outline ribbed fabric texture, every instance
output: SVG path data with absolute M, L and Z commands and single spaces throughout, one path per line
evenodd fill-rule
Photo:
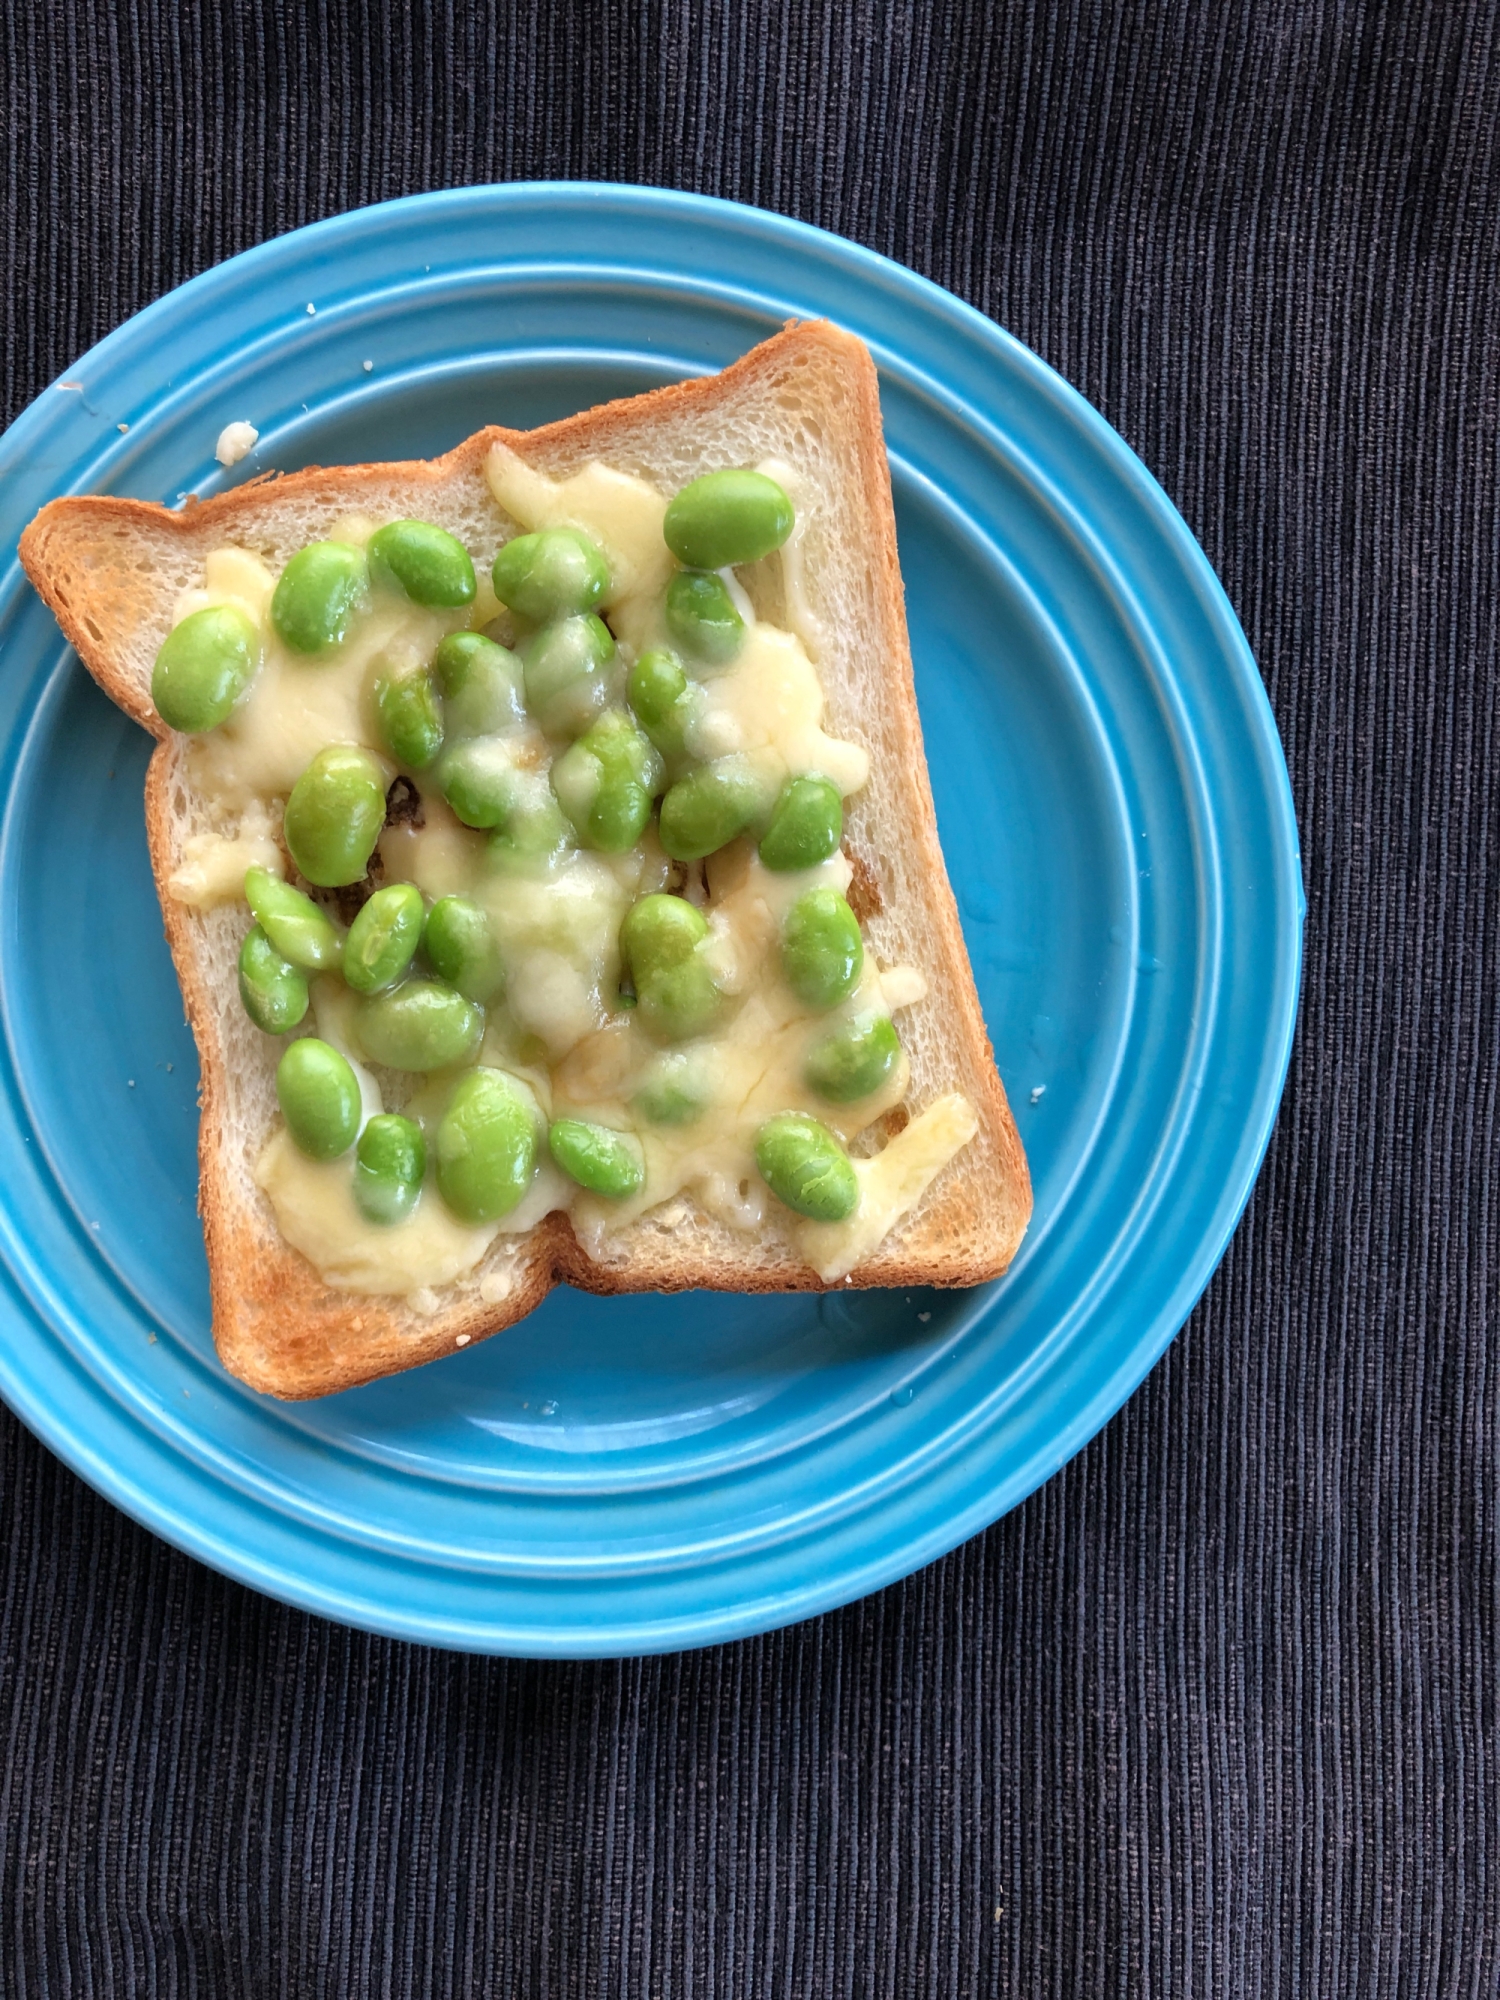
M 859 1606 L 760 1642 L 653 1663 L 548 1667 L 463 1659 L 349 1634 L 227 1584 L 133 1527 L 0 1416 L 0 1994 L 78 1996 L 892 1996 L 1387 1996 L 1490 2000 L 1500 1989 L 1500 1355 L 1491 1351 L 1500 1252 L 1497 403 L 1500 363 L 1500 33 L 1485 0 L 799 4 L 532 0 L 516 7 L 11 0 L 1 20 L 0 399 L 7 420 L 94 339 L 172 284 L 269 234 L 352 205 L 435 185 L 548 174 L 668 183 L 753 201 L 847 233 L 948 285 L 1034 346 L 1124 431 L 1199 534 L 1246 626 L 1280 722 L 1299 808 L 1310 910 L 1303 1019 L 1281 1121 L 1247 1219 L 1191 1325 L 1121 1417 L 1033 1501 L 947 1561 Z

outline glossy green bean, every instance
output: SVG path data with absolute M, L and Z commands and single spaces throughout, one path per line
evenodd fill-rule
M 610 568 L 600 548 L 579 529 L 563 526 L 524 534 L 503 545 L 494 559 L 492 578 L 496 596 L 522 618 L 535 624 L 564 615 L 592 612 L 609 588 Z
M 755 562 L 783 545 L 793 530 L 793 506 L 783 487 L 765 474 L 747 469 L 727 469 L 700 476 L 679 492 L 669 504 L 664 521 L 664 537 L 671 552 L 689 569 L 711 570 Z
M 639 1142 L 633 1137 L 592 1122 L 574 1119 L 557 1119 L 549 1126 L 549 1147 L 555 1164 L 581 1187 L 612 1200 L 621 1200 L 637 1193 L 645 1182 L 645 1161 Z
M 245 935 L 238 961 L 238 987 L 246 1014 L 257 1027 L 270 1034 L 282 1034 L 299 1024 L 308 1010 L 309 992 L 306 976 L 277 952 L 258 924 Z
M 293 1041 L 281 1058 L 276 1073 L 276 1093 L 289 1133 L 299 1149 L 315 1160 L 324 1161 L 339 1157 L 353 1144 L 361 1123 L 362 1101 L 358 1082 L 349 1061 L 328 1043 L 312 1036 Z
M 333 745 L 318 753 L 294 786 L 284 811 L 283 831 L 293 859 L 305 879 L 319 887 L 345 886 L 363 879 L 384 824 L 387 792 L 380 768 L 369 752 L 356 745 Z
M 535 1176 L 542 1125 L 531 1093 L 508 1073 L 483 1066 L 468 1073 L 458 1083 L 438 1127 L 434 1144 L 439 1189 L 445 1203 L 461 1221 L 477 1224 L 498 1220 L 517 1206 Z
M 225 722 L 252 679 L 260 658 L 260 633 L 246 613 L 231 605 L 212 605 L 193 613 L 173 627 L 158 652 L 152 673 L 152 701 L 168 726 L 186 733 L 202 733 Z
M 848 1219 L 859 1203 L 859 1183 L 854 1167 L 832 1132 L 820 1122 L 804 1114 L 788 1113 L 773 1117 L 761 1126 L 756 1136 L 755 1155 L 758 1170 L 775 1196 L 796 1213 L 817 1222 L 835 1223 Z

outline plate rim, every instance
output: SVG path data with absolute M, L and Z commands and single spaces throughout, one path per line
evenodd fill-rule
M 265 240 L 207 269 L 148 303 L 70 365 L 74 372 L 113 358 L 205 291 L 249 280 L 298 241 L 313 246 L 379 229 L 383 217 L 426 210 L 441 233 L 447 216 L 581 198 L 603 209 L 611 203 L 691 216 L 694 226 L 726 224 L 796 241 L 817 262 L 833 258 L 885 290 L 916 297 L 1004 351 L 1008 362 L 1072 424 L 1081 424 L 1177 549 L 1198 605 L 1235 672 L 1277 841 L 1275 856 L 1289 925 L 1278 961 L 1273 1014 L 1263 1048 L 1253 1138 L 1241 1151 L 1231 1199 L 1220 1201 L 1213 1228 L 1197 1236 L 1178 1280 L 1150 1315 L 1149 1330 L 1128 1347 L 1094 1390 L 1022 1466 L 929 1532 L 841 1571 L 835 1584 L 778 1590 L 772 1607 L 743 1600 L 685 1617 L 656 1616 L 611 1644 L 581 1646 L 532 1631 L 445 1632 L 428 1614 L 356 1603 L 330 1584 L 261 1563 L 251 1551 L 222 1538 L 97 1450 L 45 1399 L 30 1394 L 9 1353 L 0 1349 L 0 1392 L 26 1424 L 76 1472 L 144 1526 L 211 1566 L 275 1598 L 364 1629 L 436 1646 L 555 1657 L 589 1657 L 668 1650 L 745 1638 L 836 1607 L 922 1567 L 999 1518 L 1052 1476 L 1115 1414 L 1159 1360 L 1212 1278 L 1250 1199 L 1279 1111 L 1298 1019 L 1306 912 L 1297 824 L 1282 744 L 1259 670 L 1223 586 L 1175 505 L 1143 461 L 1080 393 L 1006 329 L 937 284 L 874 251 L 799 220 L 715 197 L 608 182 L 524 181 L 429 191 L 348 210 Z M 0 466 L 55 421 L 45 405 L 61 376 L 20 413 L 0 441 Z M 20 1314 L 47 1328 L 6 1261 L 0 1285 Z M 15 590 L 19 565 L 13 557 L 0 576 L 0 605 Z

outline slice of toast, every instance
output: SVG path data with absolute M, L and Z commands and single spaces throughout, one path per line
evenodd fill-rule
M 211 1272 L 214 1338 L 225 1366 L 255 1388 L 291 1399 L 322 1395 L 433 1359 L 516 1321 L 561 1281 L 600 1293 L 704 1287 L 741 1291 L 821 1290 L 822 1282 L 776 1229 L 747 1236 L 679 1198 L 612 1235 L 599 1259 L 586 1255 L 565 1215 L 554 1212 L 524 1236 L 500 1235 L 477 1267 L 453 1285 L 416 1301 L 335 1291 L 281 1236 L 252 1171 L 278 1113 L 273 1079 L 281 1045 L 252 1026 L 238 1001 L 236 961 L 247 918 L 240 905 L 194 910 L 166 892 L 188 839 L 208 824 L 186 780 L 185 741 L 164 725 L 150 699 L 151 670 L 180 592 L 201 583 L 205 556 L 227 543 L 253 551 L 274 570 L 354 510 L 379 519 L 419 516 L 451 530 L 484 565 L 517 528 L 493 499 L 482 468 L 496 441 L 556 478 L 597 460 L 674 493 L 706 468 L 781 459 L 798 470 L 805 596 L 824 634 L 817 661 L 830 731 L 868 749 L 872 777 L 849 803 L 845 843 L 856 873 L 851 895 L 879 961 L 919 967 L 929 994 L 902 1016 L 913 1112 L 948 1092 L 962 1092 L 977 1115 L 978 1131 L 845 1284 L 891 1286 L 976 1284 L 1005 1270 L 1025 1230 L 1032 1200 L 1024 1155 L 992 1057 L 938 841 L 914 692 L 875 370 L 863 343 L 825 323 L 792 325 L 723 372 L 587 411 L 528 433 L 487 428 L 437 460 L 322 469 L 266 478 L 181 510 L 115 497 L 59 499 L 41 512 L 20 541 L 24 567 L 101 688 L 159 741 L 145 783 L 149 844 L 169 941 L 201 1060 L 200 1204 Z M 763 617 L 784 614 L 782 570 L 773 555 L 745 579 Z

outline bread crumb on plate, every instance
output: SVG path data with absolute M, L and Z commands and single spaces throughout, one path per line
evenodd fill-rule
M 218 462 L 227 467 L 232 466 L 240 461 L 254 448 L 259 438 L 259 431 L 247 421 L 238 420 L 225 425 L 218 437 L 215 449 L 215 456 Z

